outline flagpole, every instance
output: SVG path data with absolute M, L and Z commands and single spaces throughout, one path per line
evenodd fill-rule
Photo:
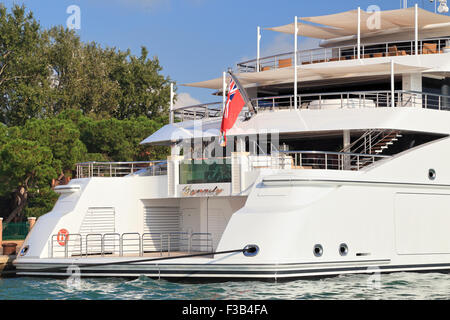
M 222 78 L 223 91 L 222 108 L 223 112 L 225 112 L 226 98 L 226 72 L 223 72 L 223 80 Z
M 170 124 L 174 123 L 174 109 L 174 84 L 172 83 L 170 83 L 170 116 L 169 120 Z
M 419 53 L 418 54 L 419 49 L 418 40 L 419 37 L 418 32 L 418 13 L 418 4 L 415 4 L 415 53 L 416 57 Z
M 260 47 L 261 33 L 259 25 L 257 28 L 257 70 L 255 71 L 259 72 L 260 70 Z
M 357 52 L 357 57 L 359 61 L 361 58 L 361 9 L 362 8 L 358 7 L 358 11 L 357 24 L 358 22 L 357 31 L 357 47 L 358 45 Z
M 391 59 L 391 107 L 395 107 L 395 64 L 393 59 Z
M 294 36 L 295 34 L 294 45 L 294 109 L 297 110 L 298 108 L 297 100 L 298 90 L 298 83 L 297 85 L 298 79 L 298 73 L 297 69 L 298 61 L 297 53 L 298 49 L 298 20 L 296 15 L 294 25 L 295 29 Z
M 234 75 L 231 69 L 229 69 L 228 72 L 230 76 L 235 83 L 239 90 L 245 102 L 245 104 L 249 110 L 254 112 L 256 115 L 257 111 L 256 109 L 253 105 L 247 94 L 247 92 L 240 82 L 238 78 Z

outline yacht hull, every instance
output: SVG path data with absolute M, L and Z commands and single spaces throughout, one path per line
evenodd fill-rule
M 150 264 L 146 263 L 136 264 L 108 265 L 97 267 L 90 267 L 88 262 L 78 266 L 76 260 L 70 259 L 64 262 L 28 263 L 16 264 L 16 274 L 20 276 L 59 277 L 69 277 L 75 275 L 82 277 L 133 277 L 145 276 L 158 279 L 220 279 L 224 281 L 233 279 L 248 280 L 262 280 L 295 279 L 317 277 L 327 277 L 348 274 L 365 274 L 369 275 L 398 272 L 450 272 L 450 263 L 395 265 L 388 260 L 367 260 L 343 262 L 331 262 L 315 264 L 264 264 L 259 265 L 249 264 L 217 264 L 211 265 L 182 263 L 178 264 Z

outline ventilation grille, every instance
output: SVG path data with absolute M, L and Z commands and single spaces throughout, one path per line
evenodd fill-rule
M 103 207 L 101 208 L 89 208 L 83 220 L 79 233 L 84 236 L 88 234 L 96 234 L 115 233 L 115 212 L 114 208 Z

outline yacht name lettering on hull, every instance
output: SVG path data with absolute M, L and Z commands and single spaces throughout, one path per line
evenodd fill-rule
M 182 195 L 185 196 L 216 196 L 221 194 L 221 193 L 225 190 L 218 187 L 217 186 L 211 189 L 212 188 L 204 188 L 194 189 L 190 186 L 185 186 L 182 190 Z

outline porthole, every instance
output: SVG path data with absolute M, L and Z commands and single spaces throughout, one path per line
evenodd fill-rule
M 436 171 L 433 169 L 429 169 L 428 178 L 431 180 L 435 180 L 436 176 Z
M 339 254 L 342 256 L 346 256 L 348 253 L 348 246 L 344 243 L 342 244 L 340 244 L 339 249 Z
M 316 257 L 321 257 L 323 254 L 323 249 L 322 245 L 318 244 L 317 243 L 314 247 L 313 252 Z
M 244 247 L 243 254 L 248 257 L 252 257 L 256 256 L 259 252 L 259 247 L 256 245 L 248 245 Z

